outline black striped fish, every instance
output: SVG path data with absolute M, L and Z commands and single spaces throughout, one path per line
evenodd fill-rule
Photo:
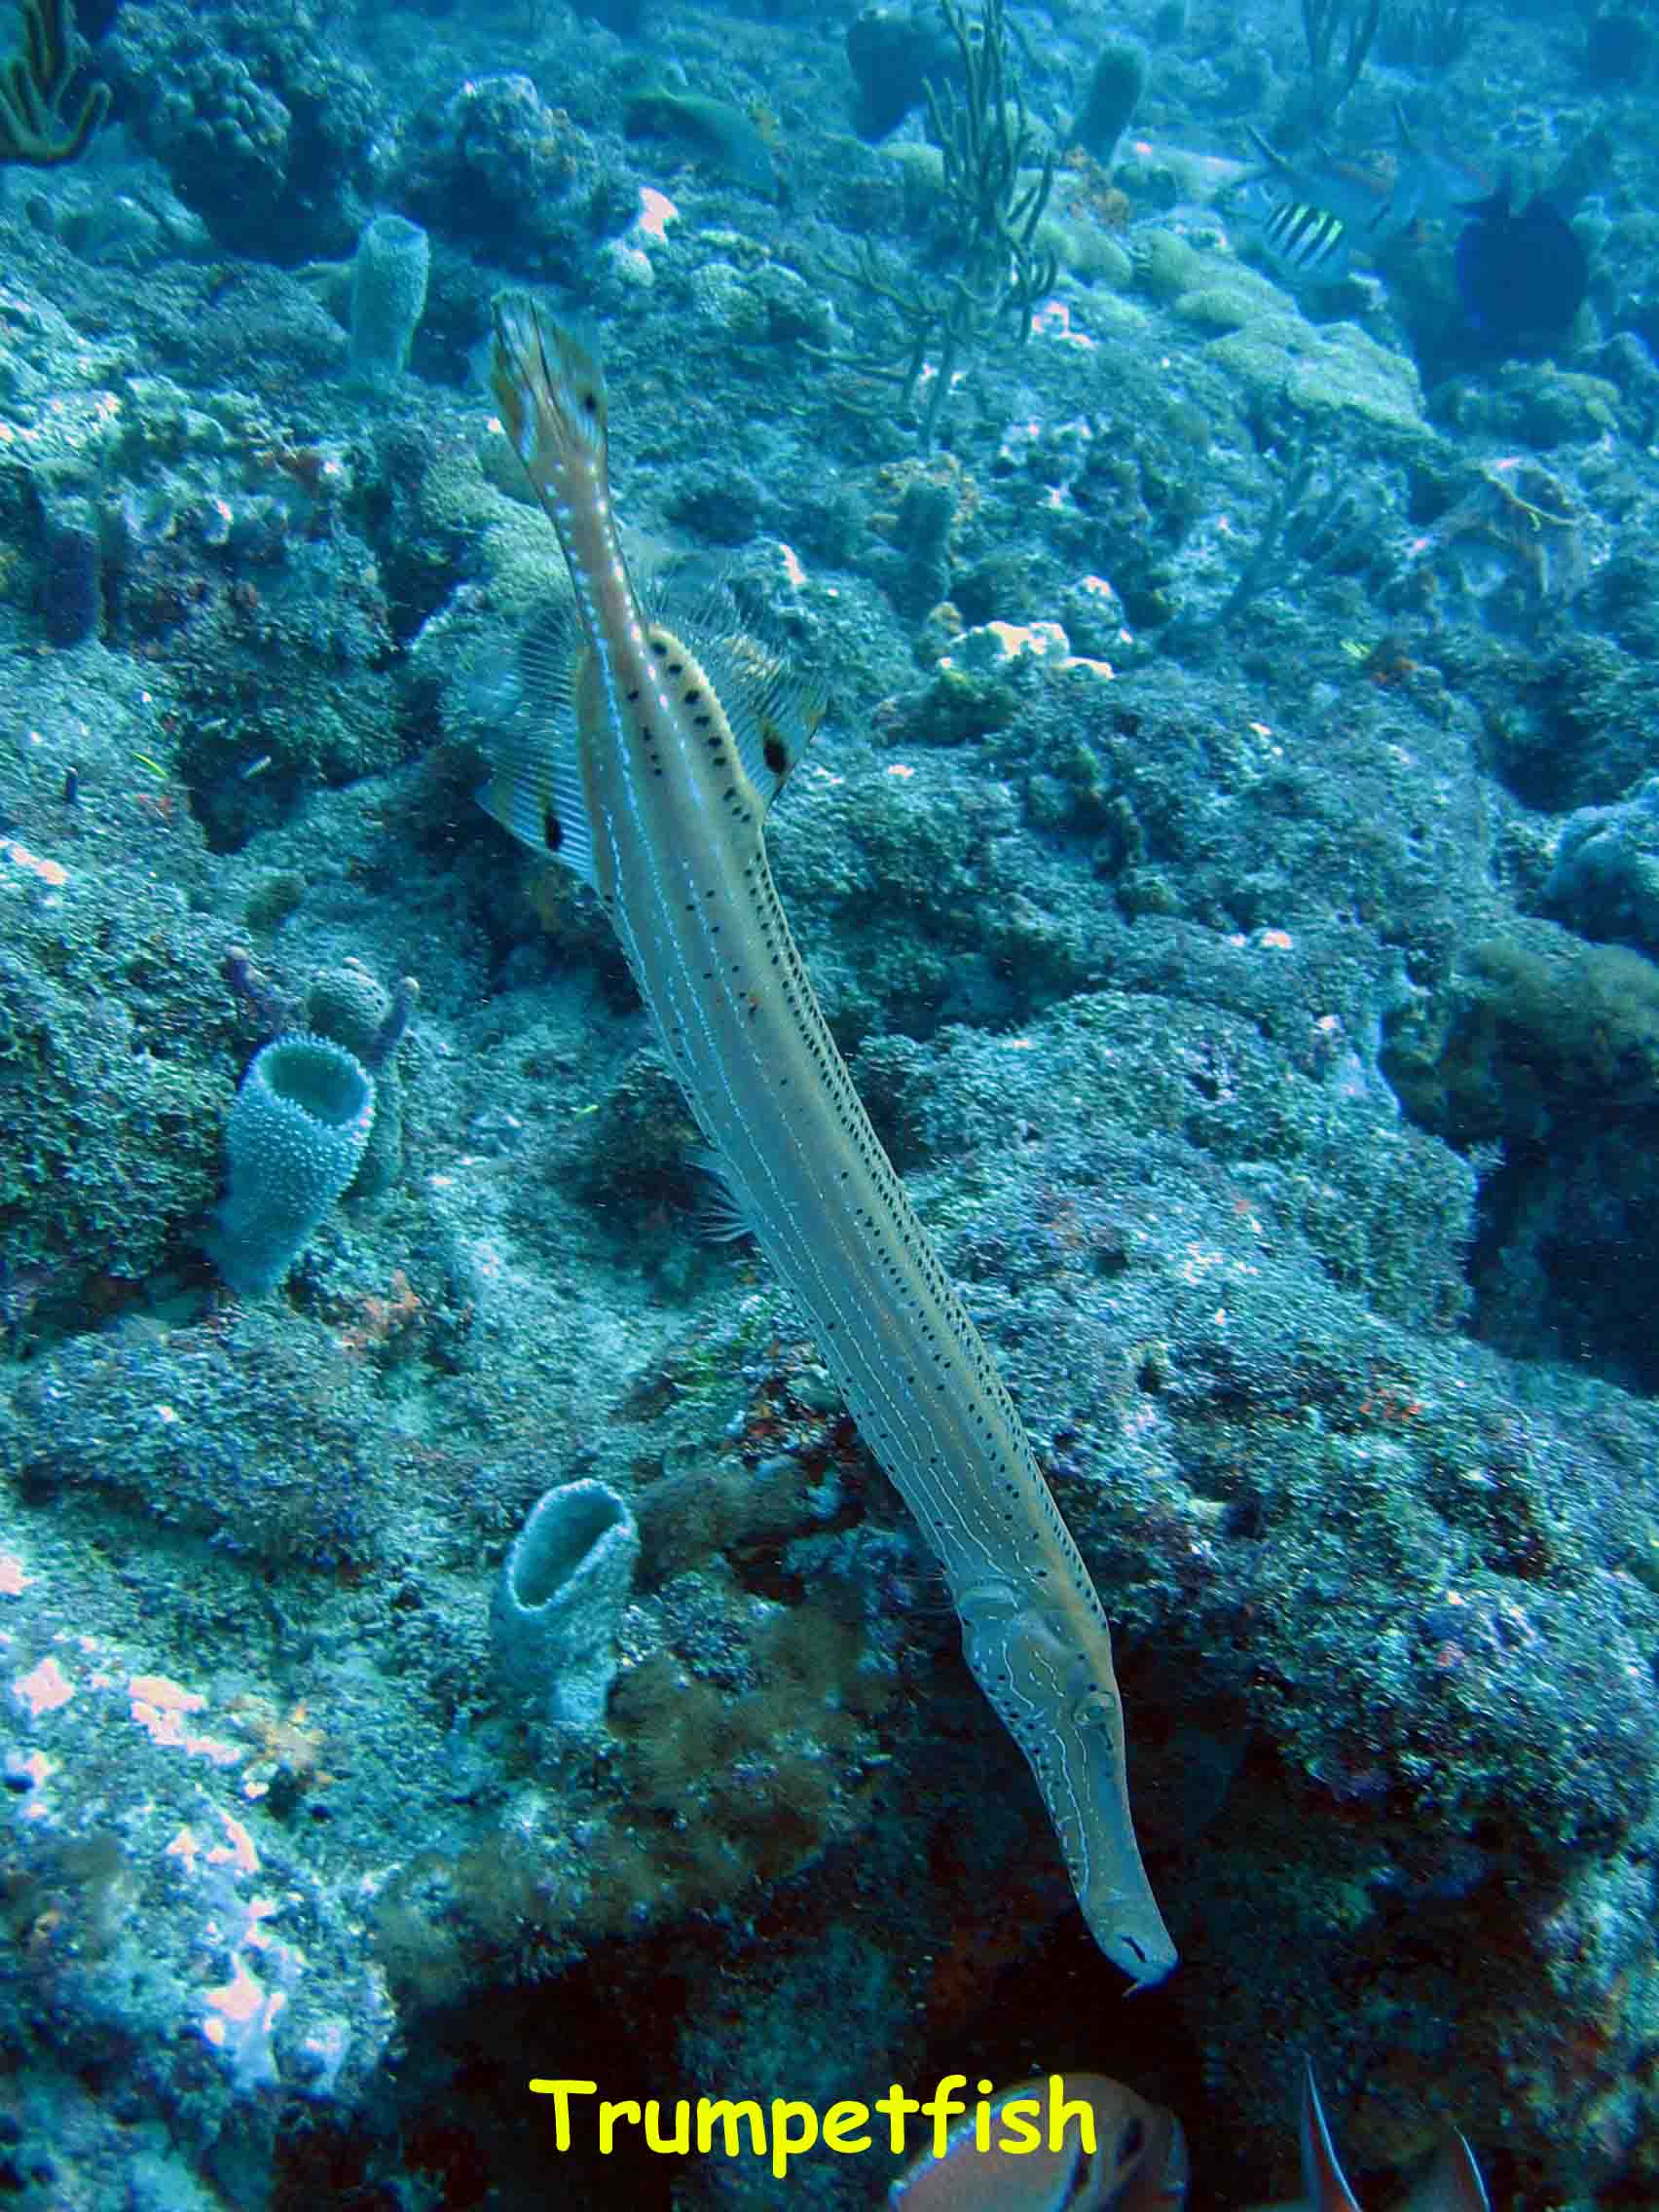
M 1347 277 L 1354 254 L 1374 255 L 1423 221 L 1458 217 L 1485 189 L 1477 170 L 1461 160 L 1416 138 L 1396 106 L 1397 144 L 1390 164 L 1382 170 L 1353 162 L 1316 142 L 1293 161 L 1275 149 L 1260 130 L 1250 128 L 1249 137 L 1264 166 L 1242 187 L 1235 202 L 1263 257 L 1291 286 L 1333 287 Z
M 1256 240 L 1263 255 L 1289 283 L 1313 288 L 1336 286 L 1350 274 L 1352 247 L 1347 226 L 1334 213 L 1286 192 L 1275 200 L 1259 228 Z M 1274 194 L 1274 179 L 1263 180 L 1269 195 Z

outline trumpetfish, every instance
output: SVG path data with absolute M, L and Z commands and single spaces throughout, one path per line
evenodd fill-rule
M 1144 1872 L 1128 1804 L 1123 1717 L 1105 1613 L 993 1362 L 875 1134 L 821 1011 L 772 882 L 761 824 L 798 751 L 775 687 L 727 708 L 690 646 L 642 608 L 625 563 L 608 477 L 608 398 L 600 367 L 582 344 L 520 294 L 497 300 L 491 380 L 501 422 L 564 552 L 580 634 L 564 729 L 510 750 L 482 798 L 505 829 L 540 855 L 555 857 L 594 890 L 614 927 L 665 1056 L 708 1143 L 736 1221 L 749 1230 L 811 1320 L 821 1351 L 865 1439 L 928 1536 L 947 1578 L 970 1669 L 1030 1763 L 1088 1928 L 1104 1953 L 1139 1986 L 1161 1979 L 1177 1958 Z

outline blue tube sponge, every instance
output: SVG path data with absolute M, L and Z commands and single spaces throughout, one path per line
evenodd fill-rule
M 374 217 L 362 231 L 351 266 L 350 302 L 350 368 L 356 381 L 382 386 L 389 384 L 405 371 L 412 339 L 425 305 L 429 266 L 429 242 L 426 231 L 401 217 L 387 214 Z
M 203 1242 L 218 1271 L 236 1291 L 259 1295 L 279 1283 L 310 1237 L 351 1181 L 360 1162 L 374 1118 L 375 1086 L 358 1059 L 344 1048 L 318 1036 L 296 1032 L 267 1045 L 250 1063 L 227 1119 L 228 1193 Z
M 562 1733 L 591 1735 L 603 1722 L 607 1695 L 617 1671 L 616 1637 L 632 1585 L 640 1548 L 638 1527 L 627 1501 L 605 1483 L 585 1478 L 543 1493 L 507 1555 L 492 1604 L 492 1632 L 498 1666 L 511 1689 Z

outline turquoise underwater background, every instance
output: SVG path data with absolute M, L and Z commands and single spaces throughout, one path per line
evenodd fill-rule
M 608 2098 L 835 2101 L 1087 2070 L 1181 2116 L 1202 2211 L 1293 2197 L 1306 2060 L 1361 2200 L 1394 2203 L 1456 2127 L 1502 2208 L 1647 2205 L 1659 2191 L 1659 25 L 1646 5 L 1434 0 L 833 5 L 590 1 L 6 0 L 0 64 L 0 2192 L 26 2212 L 670 2206 L 703 2212 L 919 2204 L 885 2146 L 792 2162 L 556 2140 L 531 2078 L 593 2078 Z M 564 571 L 478 373 L 492 298 L 513 284 L 585 331 L 607 363 L 616 503 L 637 576 L 685 605 L 717 578 L 736 651 L 798 669 L 828 712 L 767 828 L 780 891 L 862 1097 L 1005 1375 L 1114 1625 L 1137 1831 L 1182 1964 L 1133 2003 L 1085 1932 L 1027 1768 L 968 1677 L 943 1582 L 759 1256 L 709 1234 L 695 1137 L 597 901 L 510 843 L 476 799 L 499 754 L 541 743 Z

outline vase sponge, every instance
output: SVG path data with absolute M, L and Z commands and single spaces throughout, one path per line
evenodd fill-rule
M 281 1282 L 296 1257 L 357 1172 L 375 1116 L 375 1085 L 355 1054 L 314 1034 L 297 1033 L 278 1038 L 259 1051 L 247 1069 L 227 1120 L 228 1193 L 204 1240 L 209 1255 L 229 1285 L 244 1295 L 260 1295 Z
M 508 1687 L 560 1736 L 594 1736 L 603 1722 L 608 1693 L 618 1670 L 616 1638 L 630 1594 L 639 1554 L 638 1527 L 628 1502 L 605 1482 L 581 1478 L 544 1493 L 510 1549 L 497 1584 L 491 1610 L 496 1663 Z

